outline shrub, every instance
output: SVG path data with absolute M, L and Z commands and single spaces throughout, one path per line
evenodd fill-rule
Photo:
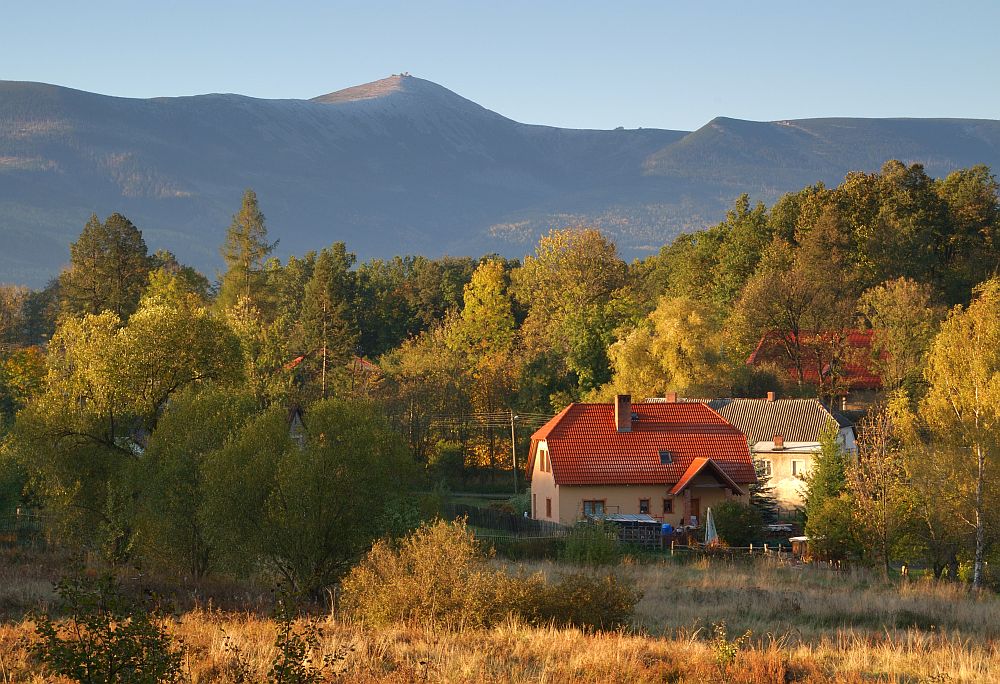
M 456 441 L 439 440 L 428 453 L 427 469 L 436 477 L 450 483 L 460 482 L 465 469 L 465 462 L 463 449 L 461 443 Z
M 611 565 L 617 564 L 621 557 L 621 550 L 617 535 L 611 527 L 602 523 L 592 524 L 586 523 L 575 526 L 566 537 L 563 548 L 562 559 L 575 564 L 592 566 Z
M 140 603 L 128 600 L 112 576 L 93 579 L 82 577 L 63 578 L 55 587 L 59 600 L 59 608 L 68 615 L 65 623 L 57 623 L 46 613 L 35 618 L 37 640 L 32 653 L 53 672 L 78 682 L 91 683 L 109 683 L 152 684 L 181 681 L 182 649 L 175 646 L 162 624 L 160 606 L 151 601 Z
M 713 509 L 713 515 L 717 532 L 719 536 L 727 545 L 735 547 L 745 547 L 763 536 L 763 522 L 760 512 L 753 506 L 733 500 L 726 500 Z
M 563 575 L 553 583 L 546 583 L 542 573 L 512 575 L 490 565 L 489 560 L 463 522 L 439 522 L 423 526 L 395 547 L 386 542 L 377 543 L 365 559 L 344 580 L 342 605 L 347 615 L 367 624 L 382 626 L 398 622 L 420 622 L 448 628 L 483 627 L 496 624 L 511 615 L 531 624 L 554 624 L 589 629 L 613 629 L 629 623 L 640 594 L 615 576 L 597 577 L 582 573 Z
M 423 525 L 395 547 L 387 541 L 377 542 L 361 563 L 351 570 L 343 583 L 344 609 L 350 615 L 363 622 L 379 625 L 410 621 L 425 622 L 441 626 L 478 626 L 490 623 L 495 617 L 501 573 L 489 567 L 486 557 L 463 522 L 447 523 L 440 521 L 431 525 Z
M 559 626 L 570 626 L 585 629 L 613 630 L 628 625 L 631 621 L 636 603 L 641 597 L 641 592 L 612 574 L 596 576 L 581 572 L 561 575 L 555 583 L 536 588 L 537 614 L 530 615 L 534 623 L 553 623 Z

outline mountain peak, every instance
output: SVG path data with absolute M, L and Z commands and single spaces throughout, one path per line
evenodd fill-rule
M 394 74 L 388 77 L 368 83 L 339 90 L 313 98 L 311 101 L 330 104 L 378 99 L 398 93 L 408 93 L 415 94 L 423 92 L 441 91 L 446 89 L 430 81 L 414 77 L 405 72 L 400 74 Z

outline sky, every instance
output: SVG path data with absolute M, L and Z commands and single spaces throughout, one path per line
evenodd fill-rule
M 307 98 L 405 71 L 435 82 L 517 121 L 580 128 L 648 127 L 694 130 L 717 116 L 771 120 L 827 116 L 1000 118 L 1000 1 L 778 1 L 542 1 L 307 2 L 100 0 L 0 1 L 0 79 L 38 81 L 123 97 L 148 97 L 230 92 L 265 98 Z

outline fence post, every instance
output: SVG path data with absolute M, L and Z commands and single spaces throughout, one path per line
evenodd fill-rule
M 754 544 L 750 543 L 749 549 L 749 553 L 752 557 L 753 553 L 753 545 Z
M 672 538 L 670 545 L 670 553 L 672 557 L 674 554 L 674 548 L 675 542 Z
M 767 555 L 768 553 L 768 545 L 766 542 L 764 545 L 764 555 Z

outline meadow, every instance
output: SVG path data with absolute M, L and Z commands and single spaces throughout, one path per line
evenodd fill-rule
M 367 682 L 926 682 L 991 682 L 1000 674 L 1000 600 L 994 593 L 973 593 L 962 585 L 921 580 L 885 582 L 864 570 L 840 572 L 821 566 L 798 566 L 769 559 L 734 561 L 702 557 L 639 563 L 627 560 L 616 570 L 643 591 L 631 628 L 608 633 L 529 626 L 510 620 L 487 629 L 443 630 L 415 622 L 375 629 L 352 622 L 330 610 L 297 621 L 300 630 L 311 624 L 317 628 L 316 648 L 309 654 L 320 681 Z M 185 646 L 184 674 L 190 682 L 264 682 L 277 655 L 275 640 L 279 625 L 267 614 L 267 591 L 219 583 L 211 586 L 174 592 L 178 612 L 168 620 L 170 632 Z M 59 570 L 43 556 L 6 555 L 0 566 L 0 682 L 65 681 L 47 677 L 27 651 L 34 632 L 29 611 L 52 602 L 51 582 Z M 555 576 L 569 568 L 560 562 L 519 563 L 519 569 Z

